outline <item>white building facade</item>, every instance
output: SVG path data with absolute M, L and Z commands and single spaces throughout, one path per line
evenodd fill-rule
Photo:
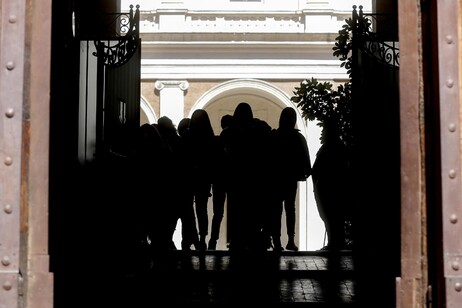
M 168 116 L 176 125 L 183 117 L 188 117 L 198 108 L 205 109 L 209 114 L 216 135 L 220 133 L 220 119 L 225 114 L 232 114 L 238 103 L 245 101 L 251 105 L 255 116 L 266 121 L 272 128 L 277 128 L 280 112 L 287 106 L 297 107 L 290 100 L 296 87 L 305 79 L 315 78 L 322 82 L 343 83 L 348 77 L 344 68 L 340 68 L 340 61 L 332 55 L 332 48 L 345 19 L 350 18 L 353 5 L 362 5 L 365 12 L 371 12 L 371 1 L 271 0 L 182 0 L 140 0 L 136 3 L 122 0 L 122 11 L 127 11 L 130 5 L 140 5 L 140 36 L 142 41 L 141 80 L 141 123 L 155 123 L 160 116 Z M 313 194 L 312 182 L 310 177 L 306 182 L 299 182 L 297 205 L 297 224 L 296 237 L 300 250 L 318 250 L 326 243 L 324 226 L 319 216 Z M 313 122 L 305 122 L 299 110 L 297 125 L 307 140 L 312 163 L 319 146 L 320 128 Z M 224 218 L 218 249 L 226 249 L 226 217 Z M 285 218 L 283 214 L 282 243 L 286 244 Z M 179 247 L 179 224 L 175 237 L 175 241 Z M 209 210 L 210 222 L 213 212 L 210 198 Z M 280 157 L 281 161 L 291 159 L 289 152 L 287 157 Z

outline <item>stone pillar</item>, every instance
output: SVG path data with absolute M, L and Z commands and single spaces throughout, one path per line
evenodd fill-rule
M 185 80 L 180 81 L 176 80 L 160 80 L 155 82 L 155 87 L 160 93 L 160 116 L 166 116 L 170 118 L 175 125 L 179 125 L 178 124 L 184 116 L 184 92 L 189 88 L 189 83 Z

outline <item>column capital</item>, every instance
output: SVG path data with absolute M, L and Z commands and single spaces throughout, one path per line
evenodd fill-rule
M 159 80 L 155 82 L 155 88 L 160 91 L 161 90 L 167 87 L 170 88 L 178 88 L 184 91 L 188 89 L 189 85 L 188 81 L 184 80 Z

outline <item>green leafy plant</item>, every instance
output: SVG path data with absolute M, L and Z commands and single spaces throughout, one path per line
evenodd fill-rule
M 351 146 L 353 141 L 352 128 L 352 117 L 351 113 L 352 105 L 352 97 L 351 93 L 352 83 L 352 56 L 353 42 L 352 38 L 353 34 L 358 35 L 364 38 L 371 33 L 370 29 L 371 23 L 369 19 L 361 15 L 354 18 L 345 19 L 345 23 L 338 32 L 332 54 L 340 59 L 340 66 L 345 68 L 350 79 L 343 84 L 338 85 L 336 90 L 331 82 L 319 82 L 316 78 L 307 79 L 301 82 L 299 87 L 295 87 L 291 101 L 295 103 L 301 110 L 303 118 L 310 121 L 318 120 L 318 125 L 323 128 L 326 122 L 330 120 L 336 124 L 341 139 L 347 146 Z M 321 135 L 321 143 L 324 143 L 324 128 Z
M 323 127 L 328 120 L 332 120 L 337 126 L 342 141 L 347 145 L 352 144 L 351 123 L 351 83 L 347 82 L 338 86 L 336 91 L 330 82 L 320 82 L 314 78 L 300 82 L 300 86 L 295 88 L 294 95 L 291 99 L 301 110 L 304 119 L 311 121 L 317 120 L 319 126 Z M 324 140 L 324 130 L 321 135 L 321 144 Z

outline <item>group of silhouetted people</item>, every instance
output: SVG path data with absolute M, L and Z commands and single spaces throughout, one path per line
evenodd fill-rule
M 215 250 L 220 234 L 220 228 L 225 212 L 225 201 L 227 205 L 228 244 L 231 251 L 263 251 L 271 248 L 276 251 L 284 250 L 281 241 L 281 218 L 285 211 L 288 241 L 284 249 L 298 251 L 295 241 L 296 211 L 296 200 L 298 181 L 305 181 L 313 174 L 321 188 L 315 185 L 315 195 L 320 205 L 323 194 L 323 171 L 318 168 L 321 164 L 315 164 L 313 171 L 306 139 L 296 127 L 296 110 L 289 106 L 281 111 L 278 128 L 272 128 L 264 121 L 254 117 L 249 103 L 241 102 L 237 106 L 233 114 L 221 117 L 221 133 L 214 134 L 208 113 L 202 109 L 195 110 L 190 118 L 184 118 L 176 128 L 168 117 L 160 117 L 157 124 L 145 124 L 140 126 L 134 160 L 138 210 L 140 214 L 139 238 L 149 243 L 149 247 L 154 251 L 177 249 L 172 240 L 179 219 L 181 222 L 181 250 L 190 250 L 193 246 L 197 250 Z M 208 199 L 212 197 L 213 215 L 208 243 L 206 241 L 209 234 Z M 336 221 L 326 224 L 330 239 L 336 231 Z M 330 211 L 320 211 L 322 219 L 331 215 Z M 329 151 L 326 144 L 322 152 Z

